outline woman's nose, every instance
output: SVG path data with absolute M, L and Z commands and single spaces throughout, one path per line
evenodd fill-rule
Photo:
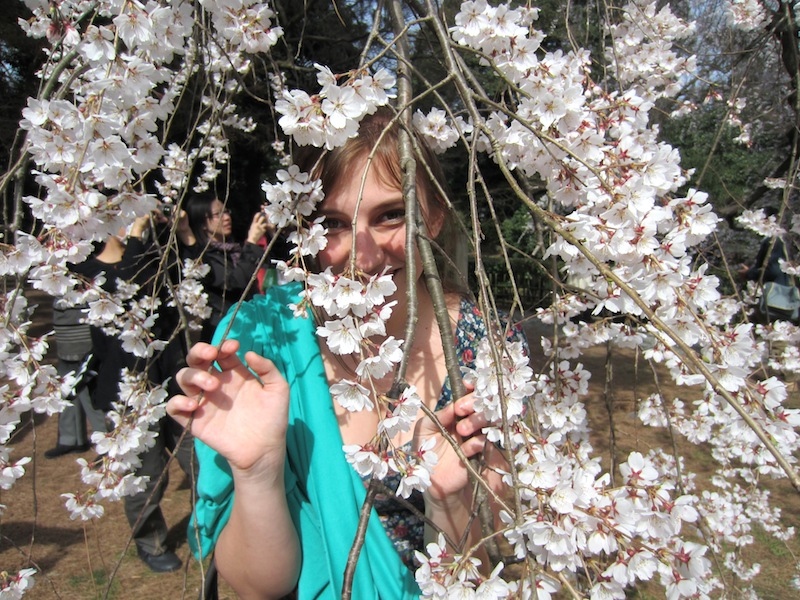
M 376 274 L 377 270 L 383 269 L 384 254 L 379 240 L 373 231 L 368 228 L 363 229 L 356 232 L 356 267 L 365 273 L 371 275 Z

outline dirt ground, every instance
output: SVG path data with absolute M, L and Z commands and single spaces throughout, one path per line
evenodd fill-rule
M 155 574 L 137 558 L 135 546 L 130 540 L 130 529 L 121 503 L 106 503 L 104 517 L 92 522 L 72 521 L 59 494 L 83 490 L 77 458 L 82 457 L 91 460 L 96 454 L 91 450 L 82 455 L 72 454 L 48 460 L 42 454 L 57 443 L 57 417 L 28 415 L 9 445 L 14 448 L 12 457 L 31 456 L 35 459 L 26 466 L 26 475 L 9 491 L 0 491 L 0 502 L 7 507 L 0 521 L 0 570 L 15 574 L 20 568 L 33 567 L 39 571 L 35 585 L 25 598 L 80 600 L 106 598 L 117 600 L 152 598 L 197 598 L 201 588 L 202 576 L 200 564 L 191 557 L 185 538 L 191 506 L 191 484 L 175 462 L 170 469 L 170 481 L 161 506 L 170 529 L 168 541 L 185 563 L 183 569 L 173 573 Z M 29 303 L 38 303 L 32 335 L 39 335 L 50 330 L 50 301 L 46 296 L 28 293 Z M 223 585 L 221 598 L 236 597 Z
M 71 520 L 59 494 L 82 489 L 75 454 L 51 460 L 44 459 L 43 452 L 56 443 L 57 419 L 37 415 L 21 427 L 10 445 L 15 449 L 12 456 L 34 456 L 35 460 L 27 466 L 27 473 L 10 492 L 0 492 L 0 502 L 8 507 L 0 519 L 0 570 L 14 574 L 21 568 L 32 566 L 38 569 L 37 583 L 25 598 L 44 599 L 85 599 L 198 598 L 202 579 L 200 566 L 190 555 L 186 541 L 186 530 L 190 508 L 190 483 L 176 464 L 171 467 L 169 488 L 161 505 L 170 528 L 170 542 L 184 562 L 184 568 L 171 574 L 154 574 L 137 558 L 121 503 L 108 503 L 104 518 L 88 523 Z M 639 424 L 634 417 L 634 400 L 657 390 L 654 377 L 646 363 L 633 351 L 616 351 L 609 357 L 605 348 L 595 348 L 581 359 L 593 374 L 591 393 L 586 404 L 593 431 L 593 443 L 608 469 L 612 447 L 618 460 L 634 449 L 645 452 L 654 445 L 672 447 L 664 432 L 655 432 Z M 762 575 L 757 579 L 759 596 L 768 600 L 782 600 L 798 597 L 788 586 L 800 547 L 796 540 L 786 546 L 757 531 L 757 544 L 748 553 L 762 564 Z M 777 505 L 784 507 L 784 519 L 788 525 L 800 526 L 800 497 L 786 481 L 771 484 Z M 711 459 L 704 455 L 704 449 L 679 445 L 702 485 L 712 469 Z M 527 328 L 534 357 L 538 349 L 538 339 L 546 330 L 531 324 Z M 38 319 L 40 332 L 48 330 L 47 299 L 42 299 Z M 648 599 L 664 597 L 658 589 L 639 589 L 629 597 Z M 686 389 L 670 386 L 666 377 L 661 376 L 662 392 L 668 396 L 686 394 Z M 235 597 L 223 583 L 220 598 Z M 83 456 L 89 460 L 95 455 L 90 451 Z M 616 436 L 610 436 L 612 419 Z M 795 406 L 800 405 L 797 398 L 791 398 Z

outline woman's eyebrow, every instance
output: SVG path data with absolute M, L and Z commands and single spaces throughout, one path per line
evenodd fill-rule
M 343 216 L 349 219 L 350 217 L 346 213 L 339 209 L 331 208 L 320 207 L 317 211 L 318 215 L 331 216 L 341 217 Z

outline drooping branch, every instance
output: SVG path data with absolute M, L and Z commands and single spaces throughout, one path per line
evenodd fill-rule
M 731 406 L 754 433 L 774 458 L 784 472 L 795 489 L 800 493 L 800 477 L 787 459 L 774 445 L 769 436 L 728 390 L 723 387 L 718 380 L 692 348 L 688 346 L 681 336 L 662 320 L 630 285 L 624 281 L 606 264 L 599 259 L 579 240 L 570 232 L 563 228 L 554 217 L 526 197 L 521 189 L 513 184 L 513 177 L 505 164 L 501 160 L 499 163 L 506 175 L 507 180 L 519 197 L 537 218 L 548 225 L 553 231 L 579 250 L 592 265 L 605 277 L 616 284 L 642 311 L 644 315 L 682 351 L 682 359 L 706 379 L 716 392 L 721 397 Z

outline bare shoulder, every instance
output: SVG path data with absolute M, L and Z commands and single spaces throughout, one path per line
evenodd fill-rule
M 454 292 L 449 292 L 445 294 L 445 300 L 448 312 L 452 320 L 456 321 L 458 318 L 463 297 L 461 294 Z

